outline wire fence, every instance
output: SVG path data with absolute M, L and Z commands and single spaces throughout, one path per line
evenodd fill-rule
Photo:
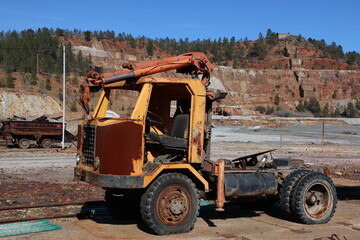
M 216 126 L 213 130 L 213 136 L 212 140 L 215 142 L 246 142 L 261 143 L 278 146 L 280 147 L 288 145 L 315 145 L 319 146 L 332 145 L 337 145 L 358 147 L 360 151 L 360 126 L 327 124 L 325 121 L 319 124 L 309 126 L 302 124 L 296 124 L 287 126 L 281 122 L 277 127 L 250 126 Z

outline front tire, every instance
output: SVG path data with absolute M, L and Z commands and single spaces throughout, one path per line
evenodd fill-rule
M 332 217 L 335 211 L 337 202 L 337 197 L 336 190 L 333 183 L 331 179 L 325 175 L 321 173 L 315 174 L 310 174 L 301 179 L 296 187 L 293 192 L 292 201 L 293 213 L 295 217 L 299 222 L 307 224 L 318 224 L 327 223 Z
M 142 218 L 147 227 L 156 234 L 163 235 L 188 232 L 192 230 L 197 217 L 199 213 L 199 195 L 195 185 L 189 177 L 179 173 L 168 173 L 161 176 L 154 181 L 142 196 L 140 205 Z

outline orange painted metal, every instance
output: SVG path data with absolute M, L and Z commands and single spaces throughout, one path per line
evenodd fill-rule
M 124 69 L 121 70 L 114 73 L 106 73 L 102 74 L 94 72 L 88 73 L 88 82 L 98 86 L 107 83 L 107 79 L 111 77 L 118 76 L 132 72 L 134 78 L 141 77 L 157 73 L 164 72 L 176 69 L 179 73 L 194 74 L 206 74 L 213 71 L 214 67 L 210 62 L 206 55 L 200 52 L 190 52 L 178 56 L 172 57 L 140 63 L 135 62 L 126 64 L 123 65 Z M 204 85 L 208 80 L 208 76 L 205 76 L 202 81 Z
M 224 159 L 220 159 L 217 161 L 216 170 L 218 178 L 217 185 L 217 194 L 216 207 L 216 211 L 224 211 L 224 209 L 223 207 L 225 202 L 224 187 L 224 177 L 225 161 Z
M 79 100 L 81 105 L 87 114 L 89 114 L 89 103 L 91 99 L 90 91 L 91 92 L 93 88 L 95 91 L 107 84 L 130 79 L 134 79 L 145 76 L 157 73 L 164 72 L 176 69 L 179 73 L 191 74 L 194 75 L 203 74 L 201 82 L 206 87 L 210 77 L 210 73 L 215 69 L 205 54 L 200 52 L 190 52 L 174 57 L 172 57 L 140 63 L 128 63 L 123 65 L 124 69 L 113 73 L 109 73 L 87 72 L 87 84 L 81 84 L 82 93 Z

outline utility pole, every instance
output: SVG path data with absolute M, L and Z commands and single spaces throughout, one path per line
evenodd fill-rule
M 65 63 L 65 45 L 63 45 L 63 103 L 62 101 L 63 107 L 63 115 L 62 120 L 63 118 L 62 125 L 62 149 L 66 148 L 65 147 L 65 115 L 65 102 L 66 104 L 65 97 L 65 90 L 66 92 L 65 85 L 66 74 Z

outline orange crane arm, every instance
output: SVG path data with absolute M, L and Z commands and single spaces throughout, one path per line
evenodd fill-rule
M 213 67 L 206 55 L 200 52 L 192 52 L 184 54 L 174 57 L 167 58 L 140 63 L 135 62 L 131 63 L 123 64 L 124 69 L 121 70 L 114 73 L 107 73 L 101 74 L 94 72 L 88 73 L 88 77 L 87 81 L 95 85 L 100 86 L 119 81 L 128 79 L 133 78 L 141 77 L 157 73 L 164 72 L 176 69 L 181 73 L 196 74 L 207 74 L 213 71 Z M 202 79 L 204 85 L 208 80 L 208 75 Z
M 164 72 L 176 69 L 178 73 L 195 74 L 204 74 L 201 81 L 206 87 L 210 77 L 210 72 L 212 72 L 214 68 L 205 54 L 200 52 L 190 52 L 178 56 L 172 57 L 140 63 L 133 63 L 123 64 L 124 69 L 113 73 L 109 73 L 87 72 L 87 84 L 82 84 L 81 87 L 83 91 L 80 97 L 80 103 L 88 114 L 89 112 L 88 104 L 90 101 L 90 88 L 98 88 L 108 84 L 124 80 L 141 77 L 157 73 Z

